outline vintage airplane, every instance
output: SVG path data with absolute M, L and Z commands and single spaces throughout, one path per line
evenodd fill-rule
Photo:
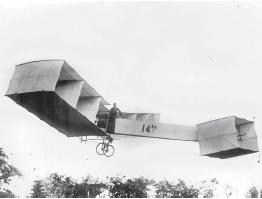
M 17 65 L 14 73 L 9 85 L 6 95 L 20 105 L 68 137 L 79 137 L 83 143 L 87 141 L 89 136 L 99 136 L 103 138 L 103 142 L 97 146 L 97 153 L 109 156 L 113 155 L 114 149 L 110 142 L 120 136 L 131 136 L 177 140 L 199 142 L 200 151 L 200 155 L 218 158 L 229 158 L 252 153 L 258 152 L 257 137 L 254 126 L 254 122 L 239 118 L 235 116 L 227 117 L 210 121 L 193 126 L 186 126 L 166 124 L 160 123 L 160 114 L 154 113 L 124 113 L 126 118 L 118 118 L 108 123 L 108 117 L 109 111 L 104 105 L 111 105 L 92 87 L 64 60 L 45 60 L 41 61 L 35 61 Z

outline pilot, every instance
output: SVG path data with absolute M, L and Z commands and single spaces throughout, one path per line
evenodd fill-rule
M 117 108 L 116 103 L 113 103 L 113 107 L 110 110 L 109 114 L 109 118 L 108 122 L 107 131 L 108 133 L 112 133 L 114 132 L 115 120 L 118 116 L 119 113 L 122 116 L 120 117 L 124 117 L 124 113 L 123 115 L 119 108 Z
M 114 103 L 113 102 L 113 106 L 110 110 L 110 111 L 109 115 L 110 113 L 109 117 L 110 119 L 114 119 L 118 117 L 118 112 L 123 118 L 124 116 L 120 110 L 119 107 L 118 109 L 116 105 L 118 104 Z

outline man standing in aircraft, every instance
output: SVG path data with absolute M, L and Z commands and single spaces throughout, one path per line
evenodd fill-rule
M 108 117 L 114 119 L 118 117 L 119 113 L 123 118 L 124 116 L 118 107 L 115 106 L 118 104 L 114 103 L 113 102 L 113 106 L 110 110 L 110 114 L 109 112 L 110 116 Z
M 114 103 L 113 102 L 113 106 L 110 110 L 109 115 L 108 125 L 107 128 L 108 132 L 113 132 L 114 130 L 115 120 L 118 116 L 119 114 L 122 117 L 124 117 L 124 115 L 116 105 L 118 104 Z

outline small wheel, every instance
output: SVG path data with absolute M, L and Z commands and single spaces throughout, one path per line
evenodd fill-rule
M 96 150 L 97 154 L 102 155 L 104 155 L 104 145 L 106 144 L 102 143 L 99 143 L 96 148 Z
M 107 148 L 103 151 L 105 156 L 109 157 L 113 155 L 114 153 L 114 147 L 112 145 L 108 145 L 108 148 Z

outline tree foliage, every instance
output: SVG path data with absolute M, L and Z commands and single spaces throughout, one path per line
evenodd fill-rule
M 102 193 L 105 188 L 106 190 L 106 184 L 102 182 L 99 182 L 99 179 L 95 178 L 94 178 L 90 175 L 89 175 L 85 178 L 83 178 L 81 183 L 76 183 L 74 190 L 73 197 L 89 197 L 94 198 Z
M 36 182 L 35 180 L 33 186 L 31 190 L 32 190 L 31 197 L 34 198 L 45 198 L 46 196 L 45 190 L 44 188 L 43 181 L 41 180 L 37 180 Z
M 162 198 L 169 197 L 169 195 L 172 191 L 174 186 L 173 183 L 171 183 L 166 180 L 162 181 L 161 181 L 155 184 L 156 190 L 156 192 L 157 196 Z
M 54 174 L 50 174 L 43 182 L 44 187 L 46 195 L 50 197 L 70 197 L 73 195 L 74 191 L 75 183 L 72 179 L 71 177 L 65 177 L 64 175 L 60 175 L 56 173 L 52 173 Z
M 155 184 L 157 197 L 166 198 L 164 197 L 175 198 L 193 198 L 198 197 L 199 193 L 199 190 L 193 187 L 192 185 L 188 187 L 185 183 L 184 181 L 179 179 L 179 182 L 176 184 L 175 185 L 172 181 L 171 183 L 166 180 L 165 181 L 161 181 Z
M 194 188 L 193 187 L 192 185 L 189 187 L 188 188 L 184 181 L 179 179 L 179 183 L 175 185 L 175 190 L 173 196 L 177 198 L 179 197 L 180 198 L 193 198 L 198 197 L 199 193 L 199 190 Z
M 233 190 L 231 185 L 227 183 L 227 184 L 224 185 L 224 194 L 225 194 L 227 198 L 232 195 L 232 190 Z
M 102 193 L 103 189 L 107 188 L 106 187 L 105 183 L 99 182 L 99 180 L 94 178 L 90 175 L 89 175 L 85 178 L 83 178 L 81 183 L 78 183 L 71 178 L 72 177 L 65 177 L 64 175 L 60 175 L 56 173 L 52 173 L 42 182 L 45 195 L 49 197 L 68 198 L 84 198 L 89 197 L 94 198 L 98 195 Z
M 211 198 L 215 196 L 216 187 L 219 183 L 217 179 L 215 178 L 206 181 L 202 181 L 200 187 L 196 188 L 191 185 L 187 185 L 183 180 L 179 179 L 177 183 L 167 181 L 167 180 L 157 182 L 143 177 L 133 178 L 128 178 L 122 175 L 117 175 L 113 177 L 107 177 L 107 182 L 103 182 L 89 175 L 84 178 L 79 182 L 74 180 L 70 177 L 65 177 L 64 175 L 60 175 L 56 173 L 53 173 L 43 180 L 34 181 L 32 197 L 38 198 L 36 197 L 69 198 L 94 198 L 102 194 L 108 194 L 107 196 L 115 198 L 122 197 L 126 197 L 145 198 L 151 191 L 155 191 L 156 197 L 167 198 L 196 198 L 200 196 L 207 198 Z M 232 186 L 228 183 L 224 185 L 223 190 L 226 197 L 232 196 Z M 250 197 L 258 197 L 258 192 L 255 187 L 254 187 L 249 190 L 248 195 Z
M 214 193 L 216 189 L 216 185 L 219 184 L 219 183 L 216 178 L 214 178 L 209 181 L 202 181 L 202 185 L 200 187 L 200 191 L 201 195 L 205 198 L 210 198 L 214 197 Z
M 247 193 L 246 192 L 246 197 L 253 198 L 258 198 L 258 191 L 256 187 L 252 187 L 252 189 L 251 187 Z
M 109 180 L 108 185 L 108 189 L 110 197 L 129 197 L 142 198 L 147 197 L 147 190 L 148 190 L 147 186 L 153 183 L 149 180 L 142 177 L 130 179 L 125 180 L 125 176 L 117 175 L 119 176 L 114 177 L 110 177 Z
M 7 161 L 8 157 L 4 152 L 2 148 L 0 148 L 0 191 L 3 184 L 9 184 L 10 180 L 11 182 L 11 177 L 15 176 L 22 177 L 22 175 L 20 171 L 18 169 L 11 165 L 9 165 Z
M 15 198 L 15 195 L 12 193 L 13 192 L 7 189 L 4 189 L 4 191 L 0 191 L 0 198 Z

